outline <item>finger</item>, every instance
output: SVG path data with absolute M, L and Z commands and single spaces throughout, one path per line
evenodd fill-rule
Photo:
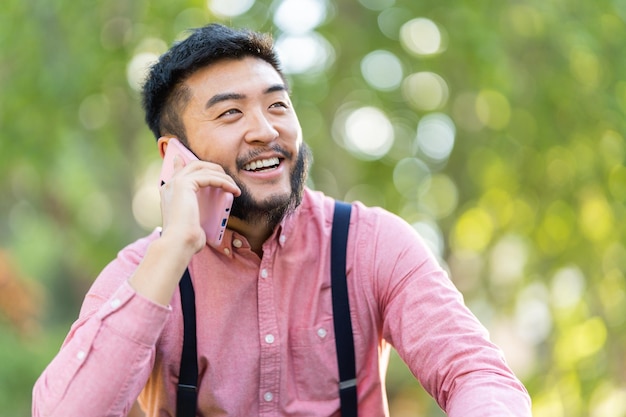
M 232 177 L 225 172 L 221 165 L 205 161 L 194 161 L 186 165 L 188 166 L 189 175 L 193 177 L 199 187 L 216 187 L 232 193 L 237 196 L 241 194 L 241 190 Z
M 178 171 L 184 167 L 186 165 L 185 164 L 182 157 L 179 155 L 175 155 L 173 161 L 174 172 Z
M 192 174 L 193 179 L 200 188 L 209 187 L 220 188 L 237 196 L 241 195 L 241 190 L 232 178 L 228 175 L 222 172 L 210 170 L 212 172 L 202 171 L 197 171 Z

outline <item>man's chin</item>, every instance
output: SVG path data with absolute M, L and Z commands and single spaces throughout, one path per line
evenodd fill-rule
M 256 199 L 243 190 L 242 195 L 234 199 L 231 211 L 231 215 L 247 223 L 254 224 L 266 224 L 272 228 L 279 224 L 285 216 L 296 208 L 299 202 L 294 199 L 292 193 L 275 194 L 263 199 Z

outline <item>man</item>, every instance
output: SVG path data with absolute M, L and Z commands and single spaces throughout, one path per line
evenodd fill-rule
M 178 282 L 188 266 L 196 295 L 197 339 L 199 378 L 197 416 L 338 416 L 340 404 L 329 270 L 333 200 L 304 186 L 309 156 L 271 41 L 267 36 L 211 24 L 194 31 L 189 38 L 173 46 L 151 70 L 143 91 L 147 123 L 157 138 L 162 156 L 175 136 L 202 160 L 185 164 L 177 158 L 174 177 L 161 188 L 163 228 L 123 249 L 95 281 L 63 346 L 34 386 L 33 416 L 126 416 L 137 398 L 147 416 L 175 416 L 178 377 L 182 346 L 182 315 Z M 356 357 L 359 416 L 387 416 L 384 376 L 389 345 L 393 345 L 422 384 L 449 416 L 530 416 L 530 401 L 525 389 L 506 365 L 500 350 L 489 341 L 486 331 L 464 305 L 461 296 L 411 227 L 387 211 L 353 203 L 347 247 L 347 281 Z M 200 224 L 196 192 L 211 185 L 236 196 L 221 246 L 209 246 Z

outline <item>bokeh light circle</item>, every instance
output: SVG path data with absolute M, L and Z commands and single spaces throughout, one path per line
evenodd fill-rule
M 322 71 L 331 65 L 334 59 L 334 50 L 327 40 L 322 36 L 315 32 L 311 32 L 301 35 L 288 35 L 284 34 L 277 39 L 275 48 L 279 57 L 285 73 L 290 74 L 298 74 L 308 72 L 317 72 Z
M 325 2 L 322 0 L 283 0 L 277 8 L 274 14 L 274 22 L 279 29 L 284 32 L 290 34 L 299 35 L 304 34 L 314 29 L 325 20 L 327 11 Z
M 393 127 L 388 117 L 379 109 L 375 107 L 367 106 L 354 109 L 346 109 L 338 113 L 333 124 L 333 131 L 336 141 L 355 156 L 364 160 L 374 160 L 379 159 L 388 153 L 393 144 L 395 139 Z
M 425 18 L 416 18 L 405 23 L 400 30 L 400 36 L 401 44 L 409 51 L 416 55 L 432 55 L 438 53 L 442 50 L 442 35 L 440 29 L 432 20 Z
M 369 85 L 381 91 L 388 91 L 396 89 L 402 83 L 403 73 L 402 64 L 396 55 L 390 52 L 382 50 L 378 50 L 372 52 L 365 56 L 361 62 L 361 72 L 364 78 Z

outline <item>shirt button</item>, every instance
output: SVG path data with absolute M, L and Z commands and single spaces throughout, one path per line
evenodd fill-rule
M 266 392 L 263 396 L 263 397 L 266 402 L 269 402 L 273 400 L 273 394 L 270 392 Z
M 268 273 L 267 269 L 262 269 L 261 273 L 261 277 L 263 278 L 267 278 L 268 277 Z
M 121 304 L 121 303 L 120 299 L 116 298 L 117 299 L 113 299 L 110 304 L 112 308 L 117 309 Z
M 234 239 L 232 243 L 234 247 L 239 248 L 241 248 L 243 244 L 241 240 L 239 239 Z
M 327 334 L 327 331 L 323 328 L 321 328 L 317 330 L 317 335 L 321 338 L 325 338 Z
M 226 255 L 230 255 L 230 249 L 228 248 L 224 248 L 224 250 L 223 250 Z
M 274 336 L 271 334 L 269 334 L 265 336 L 265 342 L 269 344 L 272 344 L 275 340 Z
M 76 359 L 82 360 L 86 357 L 86 353 L 82 350 L 78 352 L 76 356 L 78 358 Z

